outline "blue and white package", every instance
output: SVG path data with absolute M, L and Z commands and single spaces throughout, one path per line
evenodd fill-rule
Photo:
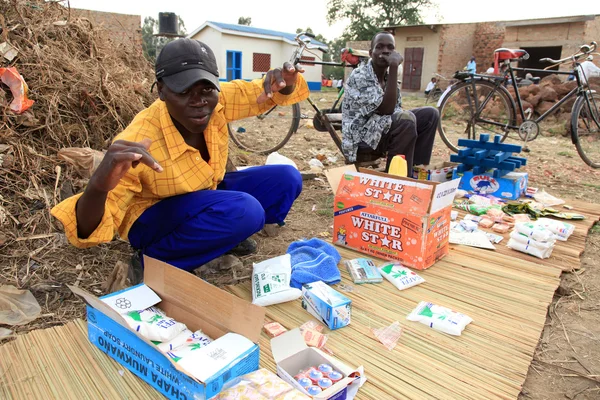
M 329 329 L 334 330 L 348 325 L 351 320 L 351 300 L 321 281 L 315 282 L 303 285 L 302 290 L 302 307 L 329 327 Z
M 382 277 L 373 261 L 369 259 L 363 258 L 358 258 L 356 259 L 348 260 L 345 262 L 348 272 L 356 284 L 369 283 L 379 283 L 383 281 L 383 277 Z

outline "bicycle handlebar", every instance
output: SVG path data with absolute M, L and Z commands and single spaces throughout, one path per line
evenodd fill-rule
M 538 61 L 542 63 L 561 64 L 571 60 L 576 60 L 591 53 L 595 52 L 597 45 L 596 41 L 592 41 L 589 45 L 587 44 L 580 46 L 579 53 L 574 54 L 570 56 L 559 60 L 555 60 L 550 58 L 543 58 Z

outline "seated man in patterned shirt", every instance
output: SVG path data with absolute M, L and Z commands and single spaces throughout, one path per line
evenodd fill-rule
M 139 113 L 127 128 L 116 137 L 83 193 L 64 200 L 51 211 L 63 223 L 67 238 L 73 245 L 83 248 L 111 241 L 117 233 L 141 253 L 190 271 L 236 248 L 249 252 L 255 249 L 255 243 L 248 244 L 247 239 L 267 224 L 282 223 L 302 189 L 302 180 L 298 171 L 291 166 L 275 165 L 251 168 L 243 171 L 225 173 L 228 151 L 228 122 L 260 114 L 276 104 L 287 105 L 306 99 L 309 93 L 307 85 L 299 70 L 288 63 L 267 73 L 264 78 L 248 82 L 241 80 L 220 83 L 215 56 L 208 46 L 196 40 L 178 39 L 166 45 L 156 60 L 156 81 L 159 97 L 151 106 Z M 141 267 L 130 278 L 133 282 L 141 280 Z
M 439 118 L 438 110 L 429 106 L 406 111 L 401 109 L 401 95 L 397 84 L 398 67 L 403 61 L 402 56 L 395 51 L 395 38 L 390 32 L 379 32 L 371 40 L 370 60 L 353 71 L 346 83 L 345 92 L 342 108 L 342 148 L 349 162 L 356 162 L 359 148 L 369 148 L 382 155 L 387 154 L 386 172 L 388 171 L 392 158 L 397 155 L 403 155 L 407 161 L 408 177 L 412 176 L 413 165 L 429 164 Z

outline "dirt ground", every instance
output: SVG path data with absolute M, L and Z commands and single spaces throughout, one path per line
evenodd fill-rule
M 590 234 L 582 260 L 582 268 L 577 272 L 565 273 L 548 314 L 547 322 L 521 395 L 521 399 L 600 399 L 600 226 L 597 225 Z M 15 328 L 18 333 L 59 324 L 84 315 L 84 305 L 71 294 L 65 284 L 76 284 L 99 295 L 106 293 L 105 282 L 118 261 L 129 262 L 131 251 L 127 243 L 119 240 L 87 250 L 77 250 L 69 246 L 60 231 L 33 235 L 29 233 L 16 237 L 0 234 L 0 282 L 31 290 L 42 306 L 42 316 L 30 324 Z M 198 273 L 205 279 L 217 285 L 227 285 L 249 279 L 252 262 L 283 254 L 292 241 L 312 237 L 330 238 L 332 233 L 333 195 L 324 177 L 319 175 L 304 182 L 304 190 L 288 216 L 285 227 L 275 229 L 277 236 L 269 236 L 264 232 L 257 234 L 258 252 L 243 259 L 243 267 L 237 267 L 231 272 L 207 270 Z M 529 165 L 523 169 L 530 173 L 530 186 L 544 188 L 555 196 L 600 203 L 600 170 L 592 170 L 580 159 L 573 145 L 560 134 L 563 122 L 555 120 L 543 127 L 543 134 L 530 145 L 531 153 L 527 154 Z M 301 111 L 307 118 L 301 120 L 300 127 L 280 153 L 294 160 L 302 171 L 310 171 L 310 160 L 319 156 L 327 166 L 343 166 L 343 160 L 329 136 L 310 127 L 313 112 L 305 101 Z M 267 158 L 232 148 L 232 156 L 237 165 L 262 165 Z M 325 92 L 311 96 L 321 108 L 326 108 L 331 105 L 336 92 Z M 448 160 L 448 151 L 440 140 L 436 140 L 433 159 Z M 405 108 L 423 106 L 423 99 L 405 97 Z M 274 134 L 279 129 L 274 123 L 267 134 Z M 251 122 L 241 122 L 238 126 L 251 129 Z

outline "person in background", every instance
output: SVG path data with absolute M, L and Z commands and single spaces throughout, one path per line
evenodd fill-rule
M 302 188 L 302 177 L 294 167 L 283 165 L 273 165 L 251 168 L 237 172 L 225 173 L 228 156 L 228 122 L 262 113 L 276 105 L 290 105 L 308 98 L 309 90 L 300 70 L 287 63 L 268 72 L 264 78 L 249 82 L 242 80 L 220 83 L 216 59 L 210 47 L 200 41 L 184 38 L 168 43 L 156 58 L 155 75 L 159 99 L 139 113 L 125 130 L 118 134 L 83 192 L 63 201 L 52 209 L 52 213 L 63 225 L 68 240 L 76 247 L 84 248 L 113 240 L 116 233 L 129 241 L 138 256 L 146 255 L 190 271 L 228 252 L 238 255 L 250 254 L 256 250 L 256 243 L 248 238 L 267 224 L 282 223 Z M 143 273 L 141 261 L 134 258 L 128 275 L 132 284 L 139 282 Z
M 434 76 L 428 84 L 424 92 L 425 95 L 428 95 L 431 91 L 435 89 L 437 81 L 437 80 Z
M 342 79 L 341 79 L 337 81 L 337 89 L 339 93 L 342 90 L 343 86 L 343 84 L 344 80 Z
M 387 154 L 386 172 L 394 156 L 401 155 L 405 157 L 408 168 L 408 176 L 412 176 L 413 165 L 429 164 L 439 118 L 438 109 L 431 107 L 424 107 L 406 111 L 401 108 L 401 96 L 398 84 L 398 68 L 404 59 L 395 49 L 395 38 L 390 32 L 379 32 L 372 39 L 369 52 L 371 59 L 354 70 L 345 84 L 345 95 L 342 107 L 342 149 L 349 162 L 356 162 L 359 148 L 369 148 L 383 155 Z
M 494 74 L 495 67 L 493 62 L 492 62 L 490 67 L 486 70 L 486 74 Z
M 475 74 L 476 72 L 476 65 L 475 58 L 476 57 L 472 56 L 466 67 L 468 73 L 469 72 L 471 74 Z

